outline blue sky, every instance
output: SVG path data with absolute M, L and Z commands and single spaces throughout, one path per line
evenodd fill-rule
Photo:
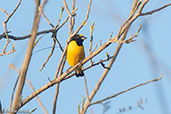
M 170 87 L 171 85 L 171 60 L 170 62 L 171 55 L 170 51 L 171 47 L 170 43 L 171 41 L 170 29 L 171 25 L 170 18 L 171 20 L 171 7 L 167 8 L 150 16 L 139 17 L 131 27 L 129 32 L 128 37 L 132 34 L 136 33 L 140 25 L 142 25 L 142 29 L 139 34 L 139 38 L 136 38 L 136 42 L 124 45 L 121 50 L 110 72 L 93 100 L 96 101 L 143 82 L 159 77 L 161 72 L 163 76 L 163 79 L 157 82 L 152 83 L 138 88 L 123 94 L 115 98 L 111 99 L 109 105 L 110 107 L 105 114 L 115 114 L 119 112 L 119 109 L 133 107 L 133 109 L 128 111 L 122 112 L 124 114 L 131 114 L 135 113 L 142 114 L 149 114 L 153 113 L 158 114 L 165 114 L 171 112 L 171 97 Z M 88 56 L 88 52 L 90 36 L 90 24 L 95 21 L 95 25 L 93 47 L 97 44 L 99 45 L 101 39 L 103 44 L 108 40 L 112 31 L 114 36 L 117 35 L 120 26 L 126 19 L 129 15 L 132 3 L 130 0 L 110 0 L 106 1 L 102 0 L 97 1 L 93 1 L 90 16 L 87 23 L 80 32 L 88 38 L 84 43 L 86 56 Z M 16 79 L 18 75 L 17 72 L 9 68 L 9 64 L 13 64 L 20 69 L 22 65 L 29 39 L 21 41 L 12 41 L 7 49 L 7 51 L 11 49 L 12 44 L 16 43 L 16 52 L 10 55 L 2 56 L 0 58 L 0 98 L 3 108 L 7 109 L 9 106 L 12 90 Z M 62 53 L 58 47 L 56 47 L 53 55 L 50 60 L 46 65 L 46 67 L 40 72 L 41 65 L 44 63 L 51 49 L 47 49 L 34 54 L 32 57 L 28 72 L 27 77 L 32 83 L 36 90 L 48 82 L 48 78 L 53 79 Z M 76 114 L 78 104 L 82 102 L 82 96 L 86 97 L 84 82 L 83 78 L 72 77 L 72 78 L 63 82 L 60 87 L 60 92 L 57 107 L 57 114 Z M 29 34 L 31 30 L 34 14 L 34 0 L 23 0 L 18 10 L 8 22 L 8 30 L 12 32 L 10 34 L 17 36 L 21 36 Z M 60 11 L 59 9 L 63 6 L 63 2 L 56 0 L 49 0 L 45 7 L 45 13 L 49 19 L 54 24 L 56 24 L 59 17 Z M 87 78 L 89 92 L 90 94 L 100 77 L 104 69 L 100 66 L 97 66 L 84 72 Z M 52 113 L 53 102 L 56 86 L 54 86 L 41 94 L 39 96 L 49 113 Z M 76 18 L 75 31 L 86 16 L 86 11 L 88 4 L 88 0 L 81 0 L 83 1 L 76 0 L 77 14 Z M 43 37 L 35 48 L 34 52 L 43 48 L 52 47 L 52 43 L 51 34 L 45 34 Z M 145 12 L 162 6 L 170 2 L 169 0 L 154 0 L 149 2 L 143 11 Z M 10 13 L 17 4 L 18 0 L 1 0 L 0 7 Z M 58 38 L 64 48 L 68 35 L 68 24 L 67 22 L 58 33 Z M 25 105 L 22 109 L 31 110 L 35 108 L 39 108 L 35 112 L 35 114 L 43 114 L 43 112 L 35 98 L 32 101 Z M 88 108 L 87 114 L 103 114 L 103 104 L 98 104 Z M 117 45 L 118 44 L 113 44 L 92 60 L 97 61 L 104 58 L 107 51 L 111 56 Z M 49 29 L 51 28 L 42 16 L 38 31 Z M 24 87 L 23 96 L 25 98 L 32 93 L 30 88 L 26 82 Z M 4 13 L 0 12 L 0 33 L 1 35 L 4 31 L 2 24 L 6 17 Z M 144 102 L 143 104 L 144 110 L 137 107 L 137 104 L 142 98 Z M 4 44 L 7 41 L 3 38 L 0 42 L 0 50 L 2 51 Z M 65 21 L 67 14 L 65 10 L 61 22 Z M 67 62 L 63 71 L 66 71 L 69 67 Z M 71 5 L 71 1 L 67 0 L 70 9 Z M 89 63 L 85 63 L 85 67 L 89 65 Z M 108 62 L 104 63 L 107 65 Z

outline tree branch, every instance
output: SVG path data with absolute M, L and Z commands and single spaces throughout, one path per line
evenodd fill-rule
M 141 15 L 139 16 L 151 15 L 154 13 L 158 12 L 163 9 L 171 5 L 171 3 L 170 3 L 168 4 L 167 4 L 159 8 L 145 13 L 141 13 Z
M 35 15 L 33 26 L 31 34 L 31 36 L 28 46 L 24 61 L 20 72 L 19 75 L 19 80 L 15 96 L 14 100 L 11 114 L 15 114 L 13 112 L 14 110 L 14 112 L 18 110 L 18 107 L 20 103 L 20 100 L 21 96 L 25 81 L 27 71 L 30 61 L 34 45 L 35 39 L 36 39 L 36 35 L 38 28 L 40 20 L 40 14 L 39 10 L 40 4 L 40 0 L 36 0 Z
M 125 90 L 119 92 L 111 96 L 105 98 L 101 100 L 91 103 L 90 105 L 92 105 L 104 102 L 104 101 L 117 97 L 117 96 L 127 92 L 131 90 L 135 89 L 142 86 L 149 84 L 149 83 L 158 81 L 162 79 L 162 76 L 161 73 L 159 78 L 157 78 L 147 81 L 143 83 L 138 84 Z

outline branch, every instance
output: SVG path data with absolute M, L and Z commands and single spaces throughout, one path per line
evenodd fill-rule
M 15 52 L 14 50 L 10 51 L 11 52 L 6 52 L 6 49 L 8 45 L 10 42 L 9 38 L 8 37 L 7 23 L 12 16 L 16 11 L 20 5 L 21 4 L 21 0 L 19 0 L 18 4 L 17 5 L 10 15 L 8 15 L 8 13 L 4 10 L 1 9 L 1 11 L 5 13 L 7 16 L 6 20 L 3 22 L 4 29 L 5 31 L 4 35 L 6 36 L 7 40 L 6 44 L 5 45 L 2 53 L 1 56 L 4 55 L 9 54 Z
M 47 17 L 44 13 L 43 9 L 41 8 L 40 7 L 40 11 L 43 16 L 48 23 L 53 29 L 54 27 L 54 26 Z
M 91 36 L 89 50 L 89 55 L 92 54 L 92 48 L 93 36 L 94 29 L 95 27 L 95 23 L 93 22 L 90 26 L 90 36 Z M 92 58 L 90 61 L 91 64 L 93 64 Z
M 9 20 L 13 15 L 16 11 L 20 5 L 21 4 L 21 0 L 19 0 L 18 4 L 17 5 L 13 11 L 9 16 L 7 12 L 6 14 L 5 10 L 4 12 L 7 16 L 6 20 L 3 22 L 3 27 L 4 25 L 5 34 L 8 42 L 9 39 L 8 38 L 7 23 Z
M 157 78 L 144 82 L 145 83 L 141 83 L 129 88 L 120 92 L 118 92 L 118 93 L 111 96 L 105 98 L 101 100 L 91 103 L 90 105 L 92 105 L 96 104 L 101 103 L 112 98 L 114 98 L 122 94 L 134 89 L 148 84 L 152 82 L 154 82 L 158 81 L 162 79 L 162 75 L 161 73 L 159 78 Z
M 56 32 L 67 22 L 69 17 L 67 17 L 64 21 L 56 30 L 52 29 L 45 30 L 35 33 L 38 35 L 36 36 L 43 34 L 52 33 L 56 31 Z M 16 37 L 18 36 L 8 35 L 9 40 L 10 39 L 15 40 L 23 40 L 27 39 L 31 37 L 31 34 L 27 34 L 29 35 L 22 36 Z M 0 35 L 0 41 L 2 38 L 6 38 L 6 37 L 5 33 L 4 33 Z
M 41 67 L 40 70 L 41 72 L 49 60 L 53 53 L 55 48 L 56 42 L 54 38 L 53 39 L 53 45 L 50 53 L 48 57 Z
M 9 110 L 11 110 L 12 103 L 15 90 L 16 87 L 18 82 L 19 76 L 18 76 L 14 86 L 11 98 L 10 107 L 9 105 Z M 45 114 L 49 114 L 48 113 L 46 109 L 38 96 L 36 96 L 36 98 L 39 104 L 45 113 Z M 14 70 L 18 72 L 19 74 L 19 70 L 14 64 L 10 64 L 9 67 Z M 26 81 L 30 87 L 33 92 L 35 91 L 35 90 L 31 82 L 27 79 L 26 80 Z
M 10 41 L 11 40 L 8 40 L 5 45 L 5 48 L 4 48 L 2 53 L 0 55 L 1 56 L 10 54 L 15 52 L 16 51 L 15 46 L 15 44 L 12 45 L 12 50 L 7 52 L 5 52 L 7 46 Z M 9 41 L 9 42 L 8 43 L 8 41 Z
M 87 82 L 85 75 L 84 77 L 84 82 L 86 93 L 87 98 L 89 101 L 89 95 Z
M 73 33 L 71 37 L 77 34 L 81 28 L 85 25 L 89 17 L 91 5 L 92 4 L 92 0 L 90 0 L 89 3 L 87 12 L 86 17 L 85 19 L 75 32 Z
M 72 18 L 72 14 L 71 13 L 65 0 L 63 0 L 64 6 L 70 18 L 71 16 Z
M 35 12 L 35 16 L 32 30 L 31 35 L 31 36 L 28 46 L 24 61 L 20 72 L 19 75 L 19 80 L 15 96 L 12 109 L 14 112 L 18 110 L 18 107 L 20 103 L 20 99 L 24 85 L 27 72 L 28 67 L 30 62 L 31 57 L 34 46 L 34 43 L 37 35 L 36 35 L 38 28 L 40 20 L 40 16 L 41 18 L 39 10 L 40 4 L 40 0 L 38 0 L 34 2 L 36 2 Z M 12 112 L 11 112 L 11 114 L 15 114 Z
M 55 114 L 56 112 L 56 105 L 59 93 L 59 92 L 60 82 L 58 85 L 57 83 L 55 96 L 53 102 L 53 112 L 52 110 L 53 113 L 51 114 Z
M 141 15 L 139 16 L 151 15 L 154 13 L 158 12 L 163 9 L 171 5 L 171 3 L 170 3 L 168 4 L 167 4 L 159 8 L 145 13 L 141 13 Z
M 38 96 L 36 96 L 36 98 L 40 106 L 43 110 L 45 114 L 48 114 L 47 110 L 43 104 Z M 26 80 L 26 81 L 30 87 L 33 92 L 35 91 L 35 90 L 31 82 L 27 79 Z

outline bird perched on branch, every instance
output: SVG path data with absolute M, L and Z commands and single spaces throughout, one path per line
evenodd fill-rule
M 83 41 L 87 38 L 83 36 L 84 35 L 78 34 L 74 36 L 73 36 L 69 42 L 67 50 L 67 60 L 70 66 L 72 67 L 74 66 L 85 58 L 85 54 L 84 50 Z M 76 73 L 76 77 L 83 76 L 84 76 L 84 74 L 82 70 L 82 66 L 78 67 L 75 71 Z

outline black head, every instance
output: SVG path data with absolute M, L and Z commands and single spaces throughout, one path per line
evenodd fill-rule
M 78 35 L 74 35 L 71 39 L 71 41 L 75 40 L 78 46 L 82 46 L 83 45 L 83 41 L 87 38 L 86 37 L 80 34 L 76 34 Z

